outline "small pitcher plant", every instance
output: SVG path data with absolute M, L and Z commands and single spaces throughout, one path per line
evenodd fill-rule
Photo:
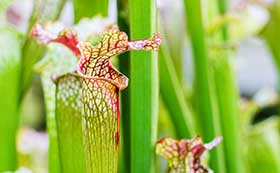
M 101 35 L 97 45 L 93 46 L 91 43 L 79 41 L 77 34 L 73 29 L 64 29 L 56 35 L 50 32 L 39 25 L 35 25 L 30 36 L 37 38 L 38 42 L 43 44 L 56 43 L 62 44 L 71 50 L 77 59 L 76 70 L 70 71 L 64 71 L 64 73 L 52 74 L 55 85 L 55 116 L 57 128 L 58 141 L 58 145 L 62 172 L 111 173 L 116 173 L 118 169 L 118 155 L 120 139 L 120 117 L 119 92 L 127 87 L 128 83 L 128 78 L 112 66 L 110 58 L 118 54 L 131 50 L 152 50 L 157 51 L 161 41 L 159 33 L 152 38 L 132 41 L 128 41 L 128 37 L 125 33 L 120 31 L 113 25 L 107 28 L 105 32 Z M 60 57 L 55 57 L 59 61 Z
M 216 146 L 221 142 L 222 138 L 223 137 L 218 137 L 209 143 L 205 144 L 203 143 L 201 138 L 200 136 L 196 136 L 196 137 L 190 140 L 186 139 L 178 140 L 168 137 L 164 138 L 156 143 L 156 151 L 158 155 L 160 155 L 168 160 L 168 173 L 209 173 L 213 171 L 203 166 L 201 162 L 201 158 L 204 152 L 211 149 Z

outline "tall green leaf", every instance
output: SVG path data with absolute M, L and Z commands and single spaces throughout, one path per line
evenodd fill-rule
M 204 29 L 202 21 L 201 6 L 201 0 L 192 1 L 194 0 L 184 0 L 185 9 L 186 17 L 186 22 L 191 41 L 192 48 L 193 52 L 194 61 L 195 77 L 194 85 L 195 89 L 195 109 L 198 115 L 199 121 L 201 124 L 202 136 L 205 141 L 209 141 L 218 135 L 221 135 L 220 129 L 219 116 L 216 111 L 215 104 L 215 97 L 214 93 L 214 89 L 209 72 L 209 62 L 207 55 L 208 55 L 206 46 Z M 219 147 L 211 152 L 211 162 L 213 170 L 219 173 L 224 173 L 225 171 L 222 149 Z
M 211 62 L 210 61 L 211 69 L 211 75 L 213 75 L 216 97 L 217 107 L 219 112 L 220 124 L 222 128 L 222 133 L 224 137 L 224 150 L 226 166 L 226 171 L 230 173 L 243 172 L 242 159 L 242 155 L 240 154 L 241 146 L 240 136 L 241 132 L 239 129 L 240 124 L 239 119 L 238 113 L 239 107 L 239 94 L 235 76 L 234 74 L 232 62 L 230 59 L 230 49 L 225 47 L 229 38 L 227 32 L 227 28 L 224 26 L 220 26 L 220 31 L 213 35 L 209 39 L 213 43 L 217 43 L 224 46 L 220 48 L 213 45 L 209 45 L 209 51 Z M 226 0 L 217 0 L 215 5 L 216 9 L 211 10 L 214 16 L 209 17 L 211 22 L 219 15 L 225 15 L 227 11 L 227 4 Z
M 220 122 L 222 129 L 222 133 L 224 137 L 224 150 L 227 172 L 232 173 L 239 172 L 241 173 L 243 171 L 242 162 L 242 156 L 240 153 L 241 149 L 240 132 L 239 128 L 240 124 L 238 113 L 239 115 L 238 108 L 238 100 L 239 96 L 236 82 L 236 78 L 232 67 L 232 63 L 229 59 L 227 50 L 211 50 L 211 62 L 212 74 L 214 77 L 215 92 L 217 96 L 217 104 L 219 112 L 220 118 Z
M 0 126 L 0 172 L 10 170 L 12 171 L 16 169 L 17 165 L 16 152 L 16 135 L 18 124 L 18 108 L 19 104 L 18 99 L 20 94 L 18 89 L 20 86 L 19 80 L 20 76 L 20 71 L 21 49 L 22 41 L 18 33 L 14 30 L 10 28 L 0 28 L 0 82 L 0 93 L 1 97 L 0 104 L 0 118 L 1 116 Z
M 156 53 L 139 51 L 141 52 L 131 52 L 130 88 L 131 124 L 131 172 L 136 173 L 143 173 L 154 172 L 155 161 L 154 157 L 155 157 L 154 145 L 156 141 L 157 129 L 157 123 L 159 91 L 157 59 Z M 144 1 L 140 0 L 129 0 L 130 32 L 131 39 L 138 39 L 144 37 L 150 37 L 155 32 L 157 27 L 156 16 L 156 0 L 148 0 Z

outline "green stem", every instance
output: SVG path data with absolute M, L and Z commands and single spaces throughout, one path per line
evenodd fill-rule
M 158 101 L 159 97 L 158 91 L 158 77 L 157 58 L 156 53 L 140 51 L 138 52 L 131 52 L 131 70 L 130 85 L 131 121 L 131 172 L 136 173 L 146 173 L 155 171 L 155 155 L 154 146 L 156 141 L 157 129 Z M 156 4 L 155 0 L 148 0 L 144 1 L 140 0 L 129 0 L 130 31 L 131 39 L 138 39 L 142 37 L 147 38 L 151 36 L 156 30 L 157 23 L 156 22 Z
M 196 110 L 198 114 L 199 121 L 202 127 L 202 136 L 205 141 L 209 141 L 215 137 L 215 136 L 220 135 L 219 129 L 220 129 L 219 125 L 218 116 L 215 112 L 214 108 L 215 104 L 212 100 L 214 100 L 213 95 L 210 94 L 213 89 L 211 85 L 209 73 L 207 51 L 205 39 L 205 35 L 202 20 L 201 8 L 201 4 L 200 0 L 184 0 L 185 9 L 186 17 L 186 21 L 191 41 L 194 58 L 195 78 L 195 101 Z M 219 147 L 211 152 L 211 163 L 212 167 L 216 172 L 221 173 L 225 173 L 224 165 L 221 152 L 222 152 L 220 147 Z

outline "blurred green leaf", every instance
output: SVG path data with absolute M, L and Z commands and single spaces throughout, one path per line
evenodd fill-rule
M 18 112 L 19 102 L 18 102 L 20 94 L 18 89 L 20 86 L 20 70 L 21 54 L 22 38 L 20 37 L 18 32 L 10 28 L 0 28 L 0 82 L 0 94 L 2 99 L 0 101 L 0 117 L 1 115 L 0 128 L 0 171 L 11 170 L 15 170 L 17 165 L 16 152 L 16 135 L 18 124 Z
M 66 0 L 36 0 L 35 2 L 34 0 L 34 5 L 32 15 L 29 22 L 29 27 L 27 32 L 25 44 L 24 44 L 22 52 L 23 56 L 21 70 L 21 91 L 22 89 L 21 97 L 23 97 L 25 93 L 29 86 L 33 76 L 33 65 L 38 62 L 38 60 L 42 57 L 45 50 L 44 47 L 39 46 L 35 41 L 29 38 L 29 33 L 32 27 L 37 23 L 44 23 L 48 21 L 54 20 L 58 18 Z
M 225 171 L 230 173 L 243 172 L 242 155 L 238 153 L 241 149 L 240 138 L 241 132 L 239 126 L 239 103 L 238 105 L 239 97 L 238 88 L 236 82 L 236 78 L 234 74 L 232 62 L 230 58 L 231 49 L 232 45 L 227 45 L 230 38 L 228 36 L 227 24 L 231 22 L 233 18 L 225 15 L 227 12 L 227 0 L 217 0 L 211 4 L 215 6 L 209 9 L 211 16 L 209 16 L 210 28 L 209 32 L 211 29 L 213 33 L 209 34 L 207 39 L 208 43 L 208 51 L 210 75 L 213 80 L 210 84 L 214 87 L 214 91 L 212 91 L 215 95 L 213 102 L 215 102 L 216 108 L 217 109 L 216 118 L 219 122 L 221 129 L 221 133 L 224 137 L 223 144 L 225 167 Z M 219 45 L 213 45 L 215 44 L 221 44 Z
M 177 136 L 180 138 L 190 138 L 195 135 L 196 126 L 195 123 L 192 111 L 191 111 L 189 106 L 186 101 L 184 95 L 184 91 L 178 78 L 175 71 L 175 67 L 168 51 L 163 44 L 160 48 L 159 55 L 160 77 L 160 91 L 163 100 L 168 109 L 172 121 L 175 126 Z
M 14 172 L 10 171 L 0 172 L 3 173 L 31 173 L 33 172 L 29 170 L 29 169 L 21 167 L 22 168 L 20 168 Z
M 240 124 L 238 108 L 239 104 L 238 105 L 239 95 L 238 90 L 236 82 L 236 78 L 233 71 L 232 64 L 229 58 L 229 50 L 225 49 L 217 49 L 213 48 L 209 50 L 210 54 L 211 75 L 213 75 L 215 88 L 215 92 L 217 96 L 217 104 L 219 112 L 220 118 L 220 122 L 222 129 L 222 134 L 224 138 L 223 145 L 224 143 L 224 151 L 226 163 L 227 172 L 232 173 L 241 173 L 243 169 L 242 164 L 242 156 L 239 152 L 241 149 L 241 144 L 240 137 L 241 133 L 240 128 Z
M 185 40 L 185 28 L 184 23 L 185 25 L 184 18 L 183 1 L 178 1 L 174 2 L 170 1 L 164 1 L 159 3 L 158 2 L 159 13 L 158 11 L 159 30 L 164 36 L 164 43 L 167 45 L 165 49 L 168 49 L 170 56 L 175 67 L 175 72 L 180 84 L 183 84 L 184 74 L 183 76 L 184 70 L 183 71 L 184 64 L 184 55 L 183 57 L 184 49 L 183 51 Z
M 0 12 L 1 16 L 3 12 L 4 14 L 4 12 L 11 2 L 11 0 L 1 0 L 0 3 Z
M 91 17 L 99 15 L 106 17 L 108 16 L 109 2 L 109 0 L 73 0 L 74 6 L 75 23 L 77 23 L 81 18 L 86 17 Z
M 278 71 L 278 75 L 280 75 L 280 42 L 279 44 L 280 36 L 279 30 L 280 26 L 280 0 L 275 0 L 273 5 L 271 5 L 269 9 L 270 15 L 270 19 L 268 23 L 260 34 L 265 40 L 273 56 L 274 61 Z
M 273 117 L 255 125 L 248 129 L 244 138 L 244 144 L 245 155 L 244 157 L 248 167 L 246 172 L 251 173 L 260 173 L 269 172 L 273 173 L 280 172 L 280 154 L 279 156 L 280 150 L 280 121 L 279 117 Z
M 193 53 L 195 75 L 194 84 L 194 92 L 195 110 L 198 116 L 198 121 L 201 125 L 202 133 L 203 140 L 208 141 L 212 139 L 216 136 L 221 135 L 221 130 L 219 116 L 215 99 L 215 92 L 213 80 L 210 75 L 209 70 L 209 63 L 208 54 L 206 46 L 206 39 L 203 26 L 202 19 L 202 6 L 200 0 L 192 1 L 194 0 L 184 0 L 186 20 L 187 27 L 191 42 Z M 226 172 L 225 167 L 224 158 L 222 147 L 219 147 L 211 152 L 211 166 L 213 170 L 219 173 L 223 173 Z
M 32 80 L 34 71 L 33 70 L 33 66 L 42 58 L 45 48 L 37 44 L 36 41 L 29 38 L 29 33 L 32 27 L 37 23 L 42 23 L 46 22 L 50 20 L 54 20 L 58 18 L 62 9 L 64 6 L 66 0 L 48 0 L 46 1 L 40 0 L 34 2 L 33 11 L 29 23 L 29 27 L 27 31 L 26 40 L 22 49 L 23 58 L 21 64 L 21 93 L 20 100 L 24 97 L 25 92 L 27 91 Z M 56 158 L 57 151 L 55 144 L 51 144 L 54 139 L 51 133 L 50 138 L 51 143 L 50 148 L 49 169 L 50 173 L 60 173 L 59 163 L 52 157 Z M 47 122 L 49 126 L 54 126 L 54 122 Z M 50 107 L 50 103 L 45 103 L 49 105 Z M 45 85 L 44 89 L 47 87 Z

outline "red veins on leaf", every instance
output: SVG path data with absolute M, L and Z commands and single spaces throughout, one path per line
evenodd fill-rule
M 161 42 L 161 39 L 159 34 L 150 39 L 137 40 L 133 41 L 128 41 L 128 37 L 125 33 L 118 30 L 111 30 L 104 33 L 101 37 L 97 46 L 93 46 L 89 43 L 85 43 L 81 42 L 77 45 L 80 50 L 82 55 L 77 70 L 79 74 L 91 77 L 104 78 L 111 81 L 118 86 L 121 90 L 127 87 L 128 83 L 128 79 L 121 73 L 114 68 L 111 63 L 110 60 L 111 57 L 129 50 L 153 50 L 157 51 L 159 46 Z
M 61 31 L 58 35 L 53 34 L 50 32 L 44 29 L 39 25 L 35 25 L 30 34 L 30 36 L 37 39 L 39 43 L 46 44 L 53 42 L 60 43 L 64 45 L 70 49 L 76 56 L 80 58 L 79 63 L 77 67 L 77 72 L 81 75 L 88 78 L 100 78 L 108 80 L 117 86 L 121 90 L 127 87 L 128 83 L 128 79 L 123 74 L 113 67 L 110 61 L 110 58 L 118 54 L 131 50 L 152 50 L 157 51 L 160 44 L 162 40 L 159 33 L 155 35 L 151 38 L 138 40 L 128 41 L 128 37 L 125 33 L 118 30 L 114 28 L 104 33 L 96 46 L 91 45 L 91 43 L 78 41 L 77 34 L 71 29 L 65 29 Z

